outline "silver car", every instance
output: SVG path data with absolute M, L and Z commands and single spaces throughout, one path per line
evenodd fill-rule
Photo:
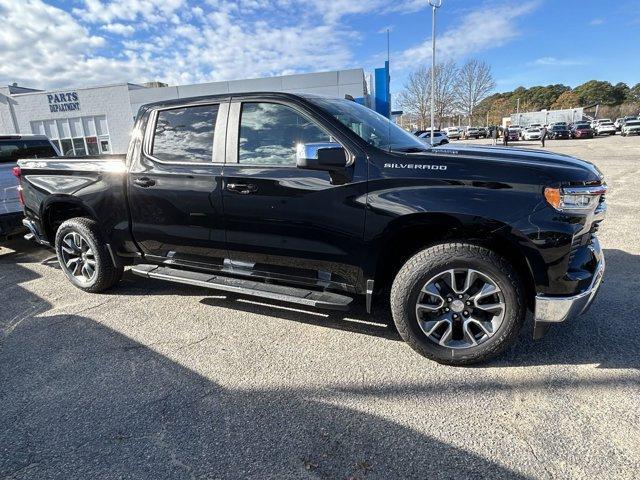
M 449 139 L 446 133 L 439 131 L 434 132 L 433 146 L 437 146 L 447 144 L 449 143 Z M 417 137 L 424 143 L 430 145 L 431 139 L 431 132 L 424 132 Z
M 58 151 L 46 136 L 40 135 L 0 135 L 0 240 L 4 240 L 9 237 L 20 232 L 22 228 L 23 209 L 20 200 L 17 180 L 14 175 L 14 170 L 18 159 L 58 156 Z

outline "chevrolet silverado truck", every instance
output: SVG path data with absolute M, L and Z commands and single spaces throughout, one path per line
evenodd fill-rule
M 552 324 L 566 321 L 584 312 L 592 302 L 602 280 L 605 262 L 596 232 L 605 214 L 606 183 L 597 168 L 582 160 L 541 151 L 495 147 L 431 147 L 368 108 L 349 100 L 280 93 L 256 93 L 173 100 L 144 106 L 137 116 L 127 155 L 21 160 L 17 169 L 28 228 L 36 241 L 54 247 L 64 274 L 80 290 L 99 293 L 117 284 L 126 266 L 135 275 L 325 309 L 347 310 L 359 296 L 370 313 L 374 305 L 387 305 L 401 337 L 420 354 L 443 363 L 459 365 L 482 361 L 494 356 L 517 339 L 527 311 L 533 311 L 535 339 L 543 336 Z

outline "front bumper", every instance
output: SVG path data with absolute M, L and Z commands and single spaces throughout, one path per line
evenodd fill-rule
M 553 297 L 540 295 L 536 296 L 534 316 L 535 325 L 534 330 L 534 339 L 542 338 L 551 324 L 563 322 L 574 318 L 586 312 L 594 300 L 602 283 L 606 265 L 604 255 L 601 254 L 590 284 L 588 288 L 576 295 L 568 297 Z

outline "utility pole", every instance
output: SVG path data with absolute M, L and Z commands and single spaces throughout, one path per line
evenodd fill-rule
M 434 142 L 435 107 L 435 79 L 436 57 L 436 11 L 442 4 L 442 0 L 428 0 L 429 4 L 432 8 L 432 58 L 431 81 L 431 139 L 430 137 L 431 146 L 433 146 Z

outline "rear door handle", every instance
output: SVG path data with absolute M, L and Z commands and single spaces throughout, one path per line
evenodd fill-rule
M 226 185 L 226 189 L 233 192 L 245 195 L 253 193 L 257 191 L 258 189 L 257 185 L 253 184 L 235 183 L 229 183 Z
M 134 183 L 139 186 L 145 188 L 153 186 L 156 184 L 156 181 L 148 177 L 142 177 L 134 179 Z

